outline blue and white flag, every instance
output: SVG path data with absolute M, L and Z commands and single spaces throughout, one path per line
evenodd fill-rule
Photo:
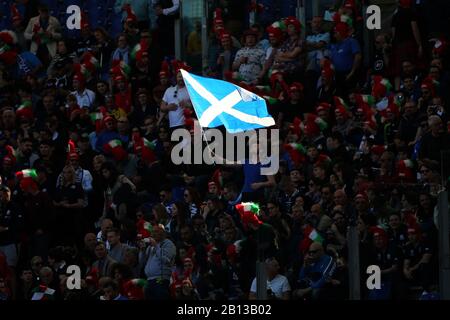
M 227 131 L 231 133 L 235 133 L 253 129 L 272 126 L 275 122 L 268 112 L 265 100 L 257 95 L 236 85 L 225 81 L 193 75 L 184 70 L 181 70 L 192 104 L 199 120 L 200 126 L 205 127 L 216 127 L 224 125 Z

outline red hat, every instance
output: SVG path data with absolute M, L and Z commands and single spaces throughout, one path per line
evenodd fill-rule
M 355 196 L 354 200 L 359 199 L 357 198 L 361 198 L 365 201 L 368 202 L 368 197 L 366 193 L 359 193 Z
M 273 37 L 279 40 L 281 40 L 283 37 L 283 31 L 279 28 L 275 27 L 271 25 L 269 26 L 268 26 L 266 30 L 268 34 L 269 37 Z
M 412 226 L 408 226 L 407 232 L 410 233 L 416 234 L 420 234 L 420 227 L 417 225 L 410 225 Z
M 17 39 L 14 33 L 11 31 L 10 31 L 5 30 L 0 32 L 0 40 L 5 43 L 11 45 L 17 42 Z
M 113 80 L 114 80 L 114 82 L 126 81 L 126 79 L 124 75 L 120 74 L 119 74 L 115 76 Z
M 10 155 L 5 155 L 3 159 L 3 165 L 9 165 L 14 166 L 16 161 L 16 158 L 14 156 Z
M 137 21 L 137 17 L 133 10 L 132 9 L 130 4 L 126 4 L 123 6 L 123 10 L 126 11 L 127 15 L 126 20 L 124 20 L 128 23 L 136 23 Z
M 127 281 L 124 285 L 124 291 L 126 296 L 131 300 L 144 300 L 145 298 L 144 289 L 147 285 L 147 281 L 144 279 L 134 279 Z
M 346 38 L 348 35 L 350 31 L 348 24 L 347 24 L 343 22 L 338 22 L 334 28 L 334 31 L 339 34 L 342 36 L 340 37 Z
M 285 24 L 286 26 L 290 25 L 294 25 L 295 28 L 297 32 L 300 32 L 301 28 L 301 24 L 299 20 L 296 17 L 290 16 L 286 18 L 285 19 Z
M 104 117 L 103 120 L 105 123 L 111 121 L 115 122 L 114 121 L 114 118 L 113 117 L 108 115 L 109 116 Z
M 78 153 L 74 152 L 70 153 L 69 154 L 69 159 L 74 159 L 78 160 L 79 158 L 79 157 Z
M 432 52 L 439 55 L 440 56 L 444 55 L 445 51 L 446 51 L 448 44 L 446 40 L 442 38 L 435 40 L 433 47 Z
M 344 3 L 343 7 L 348 8 L 354 10 L 356 8 L 355 1 L 353 0 L 346 0 Z
M 163 60 L 161 64 L 160 75 L 161 77 L 161 75 L 165 75 L 165 77 L 169 77 L 170 75 L 170 70 L 169 72 L 170 67 L 168 62 L 166 61 L 168 60 Z
M 321 111 L 329 111 L 331 109 L 331 105 L 330 104 L 325 102 L 321 102 L 316 108 L 316 113 L 319 113 Z
M 182 69 L 188 71 L 190 71 L 192 68 L 189 66 L 188 66 L 186 62 L 178 60 L 173 60 L 172 62 L 172 66 L 175 73 L 176 74 Z
M 225 39 L 231 40 L 231 35 L 228 31 L 224 31 L 220 33 L 220 39 L 221 41 Z
M 13 3 L 11 6 L 11 14 L 12 22 L 18 22 L 22 21 L 22 17 L 18 9 L 17 10 L 16 4 Z
M 76 80 L 80 82 L 80 83 L 84 83 L 85 81 L 85 77 L 80 73 L 78 72 L 74 74 L 73 79 L 74 80 Z
M 256 203 L 250 202 L 246 203 L 242 203 L 235 205 L 236 209 L 240 215 L 242 223 L 245 229 L 246 228 L 247 228 L 249 224 L 257 225 L 261 225 L 263 222 L 259 220 L 258 216 L 259 214 L 259 207 Z
M 435 96 L 436 90 L 436 81 L 429 77 L 427 77 L 422 81 L 421 85 L 421 89 L 428 89 L 433 97 Z
M 306 115 L 305 120 L 305 127 L 304 131 L 307 136 L 314 136 L 318 135 L 321 131 L 327 128 L 327 123 L 322 119 L 315 114 L 310 113 Z
M 16 117 L 18 118 L 33 119 L 34 116 L 33 115 L 32 103 L 30 100 L 26 100 L 22 102 L 22 103 L 16 111 Z
M 127 156 L 128 155 L 124 148 L 123 149 L 122 142 L 118 139 L 114 139 L 104 144 L 103 149 L 106 154 L 112 154 L 112 155 L 116 161 L 120 161 L 124 160 Z
M 335 114 L 338 115 L 342 115 L 343 117 L 347 117 L 348 115 L 347 110 L 341 105 L 340 105 L 335 108 Z
M 377 226 L 374 226 L 369 228 L 369 232 L 373 235 L 374 239 L 376 237 L 380 237 L 386 246 L 389 240 L 387 232 L 383 229 Z
M 397 168 L 398 176 L 404 179 L 411 180 L 415 179 L 414 178 L 414 173 L 413 169 L 414 167 L 414 163 L 412 160 L 408 159 L 403 159 L 405 160 L 399 160 L 397 163 Z
M 381 156 L 386 150 L 386 146 L 384 145 L 373 145 L 371 148 L 371 153 L 375 154 L 376 155 Z
M 16 176 L 17 178 L 20 182 L 19 187 L 24 191 L 28 190 L 30 188 L 34 190 L 38 190 L 38 186 L 36 182 L 37 177 L 37 173 L 35 169 L 27 169 L 20 171 L 16 172 Z
M 376 100 L 377 99 L 384 97 L 391 91 L 392 87 L 391 83 L 386 79 L 381 76 L 378 75 L 373 78 L 372 96 L 374 96 Z

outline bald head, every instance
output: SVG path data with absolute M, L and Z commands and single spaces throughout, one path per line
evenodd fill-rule
M 111 219 L 106 218 L 102 220 L 101 227 L 102 234 L 106 236 L 106 233 L 113 228 L 113 223 Z
M 313 242 L 310 246 L 308 251 L 308 255 L 307 257 L 310 261 L 314 262 L 320 259 L 324 253 L 324 250 L 322 245 L 318 242 Z

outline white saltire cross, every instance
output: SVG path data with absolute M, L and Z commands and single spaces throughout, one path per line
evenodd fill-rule
M 238 90 L 234 90 L 229 94 L 220 100 L 218 99 L 206 89 L 185 70 L 180 70 L 184 79 L 189 83 L 196 92 L 211 104 L 202 114 L 198 120 L 202 127 L 208 127 L 213 120 L 222 113 L 226 113 L 240 120 L 248 123 L 257 124 L 266 127 L 274 125 L 275 123 L 273 117 L 265 117 L 261 118 L 256 116 L 250 115 L 233 108 L 236 104 L 243 100 Z

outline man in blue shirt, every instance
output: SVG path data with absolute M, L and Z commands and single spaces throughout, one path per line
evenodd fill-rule
M 304 264 L 300 272 L 299 278 L 300 288 L 294 292 L 293 296 L 297 298 L 303 298 L 310 296 L 314 299 L 318 299 L 321 291 L 324 287 L 331 279 L 336 269 L 336 264 L 332 257 L 324 253 L 324 249 L 321 243 L 317 242 L 313 242 L 310 246 L 304 259 Z
M 349 36 L 349 27 L 346 23 L 338 22 L 334 29 L 334 35 L 337 42 L 330 45 L 330 57 L 336 70 L 336 83 L 341 86 L 344 94 L 348 91 L 346 89 L 354 87 L 357 77 L 357 73 L 358 69 L 361 64 L 362 58 L 360 46 L 356 39 Z

